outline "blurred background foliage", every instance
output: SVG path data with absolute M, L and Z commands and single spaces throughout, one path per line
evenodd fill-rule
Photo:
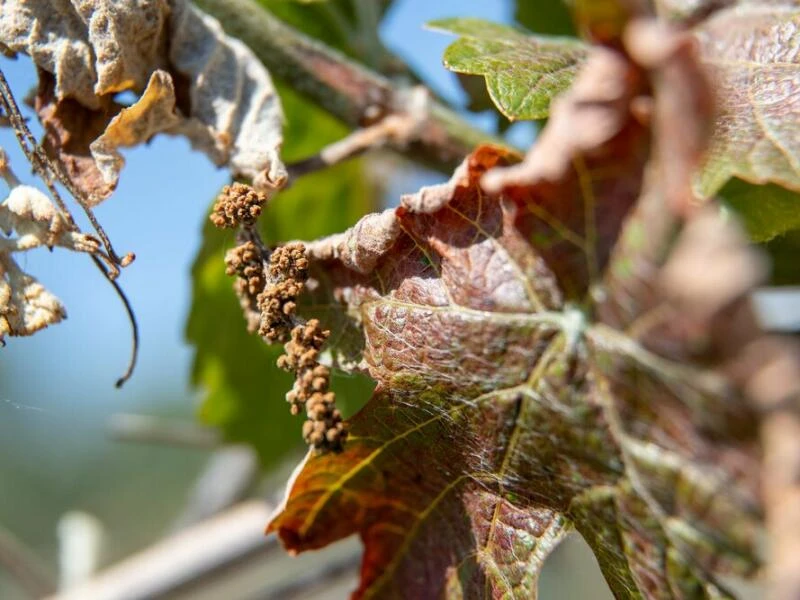
M 121 279 L 133 302 L 141 324 L 142 344 L 139 371 L 121 392 L 112 387 L 125 362 L 129 336 L 127 322 L 114 294 L 83 257 L 40 251 L 32 253 L 28 265 L 70 308 L 70 320 L 29 339 L 13 339 L 0 353 L 0 528 L 27 546 L 54 582 L 58 572 L 57 522 L 67 511 L 82 510 L 98 518 L 106 535 L 100 562 L 106 566 L 172 532 L 184 519 L 192 488 L 213 453 L 213 449 L 118 442 L 109 437 L 109 419 L 116 413 L 129 412 L 201 423 L 219 430 L 227 442 L 243 442 L 254 448 L 263 474 L 282 473 L 302 455 L 301 419 L 290 416 L 284 397 L 292 378 L 274 366 L 281 347 L 269 347 L 248 332 L 223 262 L 225 250 L 233 244 L 234 232 L 214 230 L 207 218 L 210 202 L 228 178 L 182 141 L 161 136 L 148 147 L 126 152 L 128 163 L 117 194 L 97 211 L 119 250 L 136 252 L 137 260 Z M 439 97 L 461 109 L 471 123 L 489 133 L 503 133 L 509 143 L 525 149 L 534 138 L 535 123 L 511 124 L 492 108 L 481 77 L 457 77 L 441 68 L 440 56 L 452 38 L 423 30 L 424 22 L 443 17 L 472 16 L 555 35 L 574 34 L 568 13 L 560 1 L 466 0 L 334 0 L 306 3 L 283 0 L 258 0 L 281 19 L 405 85 L 423 81 Z M 262 232 L 267 242 L 314 238 L 345 229 L 363 214 L 395 203 L 401 194 L 446 179 L 444 174 L 434 173 L 390 154 L 380 152 L 304 177 L 266 207 Z M 277 81 L 286 116 L 284 158 L 288 162 L 307 157 L 348 132 L 343 125 Z M 579 579 L 572 576 L 574 568 L 559 552 L 545 570 L 543 598 L 599 597 L 603 588 L 591 558 L 585 558 Z M 787 259 L 800 251 L 800 237 L 765 235 L 770 252 L 776 256 L 775 281 L 798 283 L 797 262 Z M 365 378 L 337 376 L 331 385 L 348 416 L 369 398 L 373 383 Z M 36 83 L 32 63 L 22 58 L 1 63 L 19 99 Z M 29 598 L 0 564 L 0 599 Z M 24 164 L 10 130 L 1 129 L 0 142 L 22 175 Z M 733 181 L 726 190 L 734 211 L 744 191 Z M 797 197 L 773 200 L 779 211 Z M 34 117 L 30 121 L 36 135 L 42 133 Z

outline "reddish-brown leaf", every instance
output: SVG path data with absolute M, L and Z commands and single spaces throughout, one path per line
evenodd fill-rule
M 759 524 L 757 420 L 742 393 L 753 372 L 736 365 L 736 350 L 759 338 L 746 295 L 762 273 L 739 235 L 711 209 L 697 212 L 691 206 L 690 174 L 702 148 L 711 105 L 689 42 L 667 30 L 651 29 L 657 43 L 648 54 L 640 44 L 642 32 L 631 32 L 632 55 L 649 67 L 649 76 L 623 55 L 601 49 L 591 57 L 573 89 L 558 102 L 537 146 L 520 165 L 503 167 L 511 158 L 491 146 L 478 149 L 447 183 L 403 198 L 399 209 L 366 217 L 350 231 L 308 245 L 319 274 L 317 295 L 363 332 L 363 364 L 379 384 L 373 399 L 351 422 L 352 436 L 342 454 L 310 455 L 289 486 L 287 500 L 269 526 L 291 551 L 306 551 L 358 532 L 366 546 L 357 598 L 534 597 L 540 564 L 568 527 L 574 526 L 594 549 L 610 587 L 619 598 L 702 598 L 723 595 L 714 573 L 751 574 L 757 564 L 754 543 Z M 668 118 L 681 108 L 685 113 L 680 126 L 668 127 Z M 674 152 L 668 169 L 661 157 Z M 704 276 L 719 267 L 718 279 Z

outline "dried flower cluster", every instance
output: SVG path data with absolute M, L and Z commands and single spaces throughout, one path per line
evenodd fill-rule
M 251 295 L 257 296 L 266 286 L 266 282 L 261 250 L 253 241 L 246 241 L 245 243 L 230 250 L 225 256 L 226 274 L 231 275 L 238 275 L 244 285 L 244 289 Z
M 278 366 L 283 369 L 296 372 L 296 379 L 292 390 L 287 393 L 286 398 L 291 405 L 291 414 L 298 414 L 304 406 L 308 419 L 303 427 L 303 436 L 307 443 L 316 449 L 340 450 L 346 438 L 347 434 L 340 412 L 335 406 L 335 394 L 329 390 L 330 370 L 326 366 L 319 364 L 318 360 L 321 348 L 330 334 L 329 330 L 324 330 L 317 319 L 311 319 L 308 323 L 295 326 L 291 332 L 291 340 L 285 344 L 286 354 L 278 358 Z
M 212 210 L 211 221 L 218 228 L 232 228 L 240 225 L 249 226 L 255 224 L 261 214 L 263 205 L 266 201 L 266 196 L 257 191 L 253 187 L 237 182 L 223 188 Z
M 234 289 L 239 300 L 246 319 L 248 332 L 253 333 L 257 331 L 261 320 L 257 297 L 266 286 L 266 280 L 264 262 L 264 253 L 258 244 L 251 240 L 247 240 L 240 245 L 235 247 L 227 252 L 225 257 L 226 273 L 232 276 L 236 275 L 237 279 L 234 283 Z
M 303 243 L 290 243 L 275 249 L 270 258 L 268 277 L 268 284 L 258 297 L 258 304 L 260 311 L 260 321 L 259 334 L 270 343 L 287 341 L 295 324 L 296 300 L 304 288 L 308 275 L 308 261 Z
M 318 450 L 341 450 L 347 435 L 340 411 L 335 408 L 335 394 L 329 390 L 330 369 L 319 363 L 320 351 L 330 332 L 322 328 L 318 320 L 314 319 L 304 323 L 296 317 L 297 299 L 303 290 L 308 276 L 309 262 L 304 243 L 288 243 L 269 252 L 264 246 L 253 226 L 260 215 L 266 198 L 248 185 L 238 183 L 225 187 L 214 206 L 211 220 L 219 228 L 241 226 L 239 238 L 240 244 L 227 252 L 225 259 L 227 275 L 238 276 L 234 286 L 244 312 L 249 332 L 257 331 L 267 343 L 285 342 L 285 354 L 279 357 L 278 366 L 297 375 L 292 389 L 285 395 L 294 416 L 305 410 L 308 419 L 303 425 L 303 437 L 310 446 Z

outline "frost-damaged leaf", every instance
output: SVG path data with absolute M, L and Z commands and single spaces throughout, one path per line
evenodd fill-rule
M 146 88 L 137 102 L 129 108 L 122 109 L 108 124 L 103 134 L 90 144 L 90 150 L 104 182 L 116 182 L 124 164 L 124 160 L 118 148 L 135 146 L 147 141 L 155 134 L 178 124 L 181 120 L 175 112 L 175 92 L 170 75 L 164 71 L 158 70 L 153 73 Z
M 225 34 L 219 22 L 196 8 L 186 0 L 172 0 L 172 12 L 170 17 L 169 62 L 176 72 L 189 80 L 188 99 L 189 107 L 183 107 L 187 120 L 174 129 L 188 137 L 194 146 L 207 153 L 217 165 L 230 165 L 234 176 L 246 176 L 258 184 L 269 186 L 283 184 L 285 171 L 278 154 L 282 140 L 283 111 L 269 74 L 258 59 L 242 42 Z
M 652 62 L 657 133 L 667 139 L 651 151 L 649 130 L 635 116 L 648 84 L 634 66 L 613 51 L 596 50 L 572 90 L 559 99 L 539 144 L 522 166 L 496 170 L 510 158 L 490 146 L 478 149 L 447 183 L 403 198 L 399 209 L 367 217 L 347 233 L 307 245 L 313 262 L 326 273 L 335 298 L 363 328 L 366 364 L 379 385 L 368 405 L 350 421 L 352 435 L 341 454 L 310 455 L 291 482 L 286 500 L 269 526 L 292 552 L 316 548 L 357 532 L 366 548 L 356 598 L 535 597 L 538 568 L 568 527 L 575 525 L 592 547 L 617 598 L 723 598 L 715 573 L 751 574 L 756 567 L 755 540 L 760 518 L 756 418 L 742 395 L 743 378 L 729 363 L 741 345 L 723 343 L 725 317 L 737 325 L 737 343 L 750 339 L 746 293 L 760 273 L 740 238 L 705 213 L 687 217 L 686 227 L 672 210 L 692 205 L 676 200 L 678 187 L 661 185 L 662 172 L 683 181 L 683 199 L 690 198 L 688 180 L 703 130 L 706 88 L 684 40 L 664 39 L 665 58 Z M 639 196 L 655 198 L 676 226 L 637 231 L 623 221 Z M 679 145 L 688 139 L 679 169 L 663 169 L 654 157 Z M 719 261 L 721 277 L 695 288 L 695 272 L 706 274 Z M 665 130 L 663 118 L 681 107 L 682 123 Z M 608 273 L 625 274 L 625 260 L 632 261 L 633 278 L 613 277 Z M 671 324 L 675 327 L 665 339 L 649 333 Z M 625 223 L 621 246 L 611 253 Z
M 217 164 L 229 166 L 235 176 L 245 176 L 266 187 L 280 185 L 286 175 L 277 153 L 282 141 L 282 110 L 268 73 L 254 55 L 240 42 L 225 35 L 217 21 L 195 9 L 188 0 L 94 0 L 78 3 L 65 0 L 8 0 L 0 13 L 0 42 L 11 51 L 28 53 L 43 73 L 35 105 L 48 135 L 45 146 L 50 154 L 59 158 L 91 205 L 104 200 L 116 186 L 123 161 L 116 148 L 141 143 L 159 132 L 184 135 Z M 127 89 L 143 95 L 124 115 L 116 118 L 122 107 L 114 103 L 113 94 Z
M 58 299 L 41 285 L 37 280 L 22 270 L 12 254 L 43 246 L 51 249 L 56 246 L 96 255 L 100 253 L 100 242 L 92 236 L 72 230 L 54 204 L 42 191 L 30 186 L 17 184 L 13 186 L 8 196 L 0 205 L 0 345 L 4 344 L 4 336 L 28 336 L 52 324 L 58 323 L 66 317 L 66 312 Z M 3 154 L 0 158 L 0 164 L 8 159 Z M 1 166 L 9 170 L 7 163 Z
M 22 271 L 10 255 L 0 251 L 0 344 L 4 344 L 4 335 L 19 336 L 28 336 L 52 324 L 58 323 L 66 317 L 66 312 L 58 299 L 41 285 L 36 279 Z
M 491 98 L 502 113 L 511 120 L 522 119 L 539 119 L 547 116 L 551 100 L 569 86 L 586 54 L 586 47 L 576 39 L 529 35 L 515 28 L 470 18 L 436 20 L 427 24 L 431 28 L 458 35 L 460 39 L 449 46 L 443 55 L 446 68 L 459 73 L 484 76 Z
M 717 13 L 696 29 L 704 61 L 714 82 L 720 109 L 706 162 L 696 184 L 698 193 L 703 197 L 713 196 L 732 176 L 754 183 L 775 183 L 800 192 L 800 54 L 796 51 L 800 40 L 800 7 L 794 2 L 786 2 L 782 5 L 758 3 L 740 5 Z
M 0 41 L 13 52 L 22 52 L 30 56 L 39 67 L 57 76 L 56 95 L 58 99 L 73 98 L 88 108 L 97 109 L 102 107 L 102 96 L 130 89 L 140 90 L 145 86 L 153 69 L 162 66 L 166 47 L 166 22 L 170 4 L 165 0 L 146 0 L 141 2 L 96 0 L 77 3 L 71 0 L 6 0 L 0 13 Z

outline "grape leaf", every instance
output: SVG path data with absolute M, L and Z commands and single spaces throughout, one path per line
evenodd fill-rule
M 277 153 L 282 142 L 282 111 L 269 74 L 248 47 L 223 33 L 220 23 L 185 0 L 156 0 L 145 3 L 123 0 L 76 3 L 65 0 L 6 1 L 0 15 L 0 46 L 8 53 L 28 53 L 43 75 L 35 106 L 46 129 L 45 149 L 64 166 L 83 195 L 82 202 L 94 205 L 109 197 L 117 185 L 124 160 L 118 149 L 143 144 L 159 132 L 184 136 L 218 166 L 229 166 L 234 176 L 254 177 L 263 174 L 268 185 L 281 181 L 286 173 Z M 142 95 L 126 110 L 114 102 L 114 94 L 127 90 Z
M 193 266 L 193 294 L 186 335 L 195 348 L 192 377 L 193 384 L 204 387 L 205 395 L 198 414 L 204 422 L 221 428 L 227 440 L 248 443 L 255 448 L 265 469 L 276 464 L 288 454 L 301 448 L 300 423 L 290 415 L 284 396 L 291 387 L 291 377 L 275 365 L 282 348 L 267 345 L 257 336 L 247 334 L 241 309 L 233 290 L 231 277 L 225 274 L 224 253 L 234 242 L 232 233 L 215 229 L 207 219 L 203 229 L 203 244 Z M 337 166 L 327 171 L 305 176 L 271 202 L 262 221 L 264 239 L 272 243 L 300 235 L 312 237 L 325 234 L 353 223 L 361 214 L 373 208 L 377 193 L 365 177 L 363 165 L 357 161 Z M 321 144 L 337 139 L 346 133 L 345 127 L 288 89 L 280 89 L 287 112 L 287 143 L 283 154 L 291 160 L 311 155 Z M 335 373 L 332 385 L 345 413 L 351 412 L 372 389 L 373 384 L 363 377 Z
M 351 435 L 342 454 L 310 454 L 292 479 L 285 500 L 269 526 L 292 552 L 315 549 L 357 532 L 366 546 L 356 598 L 535 597 L 537 575 L 544 559 L 571 526 L 591 545 L 617 598 L 725 598 L 714 573 L 752 574 L 757 565 L 755 540 L 759 525 L 757 422 L 743 395 L 746 374 L 731 367 L 732 353 L 760 334 L 751 324 L 747 295 L 761 271 L 738 233 L 712 209 L 690 212 L 690 176 L 709 117 L 706 88 L 687 45 L 669 40 L 663 46 L 672 49 L 654 70 L 656 139 L 630 108 L 649 88 L 640 71 L 614 51 L 595 49 L 573 88 L 558 100 L 541 138 L 522 165 L 502 167 L 515 159 L 497 148 L 483 147 L 470 156 L 449 182 L 403 198 L 399 208 L 366 217 L 348 232 L 307 244 L 309 252 L 341 308 L 363 328 L 365 361 L 378 386 L 370 402 L 350 421 Z M 665 156 L 681 164 L 667 168 L 652 157 Z
M 774 183 L 800 192 L 800 57 L 794 48 L 800 41 L 800 11 L 795 2 L 787 2 L 782 6 L 775 4 L 746 4 L 718 12 L 695 29 L 702 48 L 703 59 L 714 81 L 720 109 L 707 159 L 695 186 L 702 198 L 716 194 L 730 178 L 734 176 L 752 183 Z
M 517 2 L 515 9 L 515 21 L 527 30 L 537 34 L 550 35 L 575 36 L 574 28 L 569 10 L 561 0 L 546 0 L 535 4 L 523 1 Z M 475 112 L 480 112 L 494 107 L 495 105 L 490 96 L 483 77 L 461 73 L 457 73 L 459 83 L 469 98 L 468 110 Z M 500 120 L 499 126 L 501 133 L 511 125 L 507 120 Z
M 534 36 L 514 28 L 472 18 L 438 19 L 429 23 L 427 27 L 462 36 L 448 47 L 444 55 L 444 64 L 448 69 L 461 73 L 484 76 L 491 98 L 500 111 L 511 120 L 524 119 L 538 119 L 546 117 L 551 99 L 568 87 L 586 54 L 585 46 L 577 40 L 565 38 Z

